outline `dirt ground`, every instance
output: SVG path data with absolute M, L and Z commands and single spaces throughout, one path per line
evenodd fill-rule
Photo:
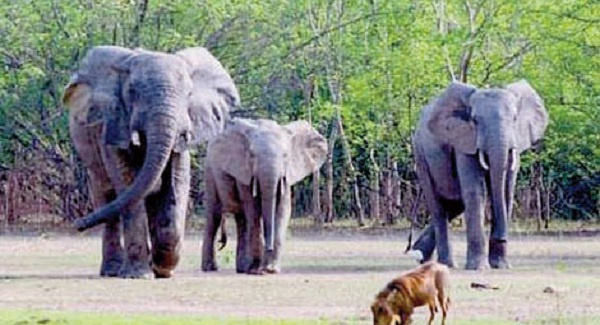
M 124 314 L 156 313 L 163 315 L 187 314 L 249 318 L 306 319 L 326 319 L 345 324 L 370 324 L 369 306 L 373 297 L 390 279 L 416 265 L 403 253 L 405 238 L 396 236 L 321 236 L 311 235 L 293 236 L 289 240 L 283 263 L 284 273 L 278 275 L 258 276 L 237 275 L 233 269 L 233 241 L 219 256 L 222 271 L 208 274 L 199 271 L 200 251 L 200 237 L 187 236 L 184 257 L 174 278 L 165 280 L 138 280 L 104 279 L 97 276 L 100 254 L 100 238 L 95 236 L 46 235 L 33 237 L 2 235 L 0 239 L 0 309 L 32 309 L 106 312 Z M 513 237 L 509 247 L 512 270 L 488 270 L 477 272 L 453 269 L 452 304 L 449 320 L 482 322 L 488 320 L 527 323 L 531 321 L 555 323 L 574 318 L 585 320 L 584 324 L 600 322 L 600 238 Z M 461 235 L 453 239 L 457 263 L 464 264 L 465 242 Z M 471 281 L 499 286 L 499 290 L 476 290 L 470 288 Z M 425 319 L 427 310 L 417 311 L 416 319 Z M 543 293 L 549 285 L 555 293 Z

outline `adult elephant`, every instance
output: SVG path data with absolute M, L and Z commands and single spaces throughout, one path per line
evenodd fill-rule
M 260 274 L 264 271 L 271 273 L 280 272 L 280 258 L 291 210 L 291 186 L 321 167 L 326 157 L 327 147 L 326 139 L 305 121 L 296 121 L 283 126 L 269 120 L 258 120 L 234 119 L 225 131 L 209 143 L 207 153 L 205 174 L 207 227 L 203 241 L 202 271 L 216 271 L 214 240 L 224 212 L 235 214 L 238 237 L 236 256 L 236 269 L 238 273 Z M 264 227 L 264 251 L 261 231 L 261 219 Z
M 229 75 L 218 61 L 205 48 L 190 48 L 171 54 L 109 46 L 99 46 L 88 51 L 77 72 L 73 74 L 63 96 L 63 102 L 70 110 L 70 136 L 88 172 L 94 212 L 76 221 L 76 228 L 81 231 L 106 221 L 103 237 L 101 275 L 132 278 L 151 277 L 153 272 L 156 277 L 169 277 L 178 262 L 182 243 L 190 180 L 190 160 L 189 147 L 211 137 L 222 130 L 230 109 L 239 105 L 239 94 Z M 119 219 L 122 223 L 124 247 L 121 245 Z M 151 240 L 151 260 L 148 240 L 148 234 Z
M 548 122 L 548 116 L 541 99 L 527 81 L 521 80 L 502 89 L 478 89 L 471 85 L 454 82 L 436 99 L 423 110 L 413 141 L 419 181 L 423 191 L 428 210 L 432 214 L 431 225 L 426 228 L 414 245 L 412 253 L 422 261 L 430 259 L 433 252 L 437 248 L 439 262 L 452 267 L 454 263 L 448 234 L 448 221 L 464 212 L 467 231 L 467 269 L 479 269 L 485 267 L 483 219 L 485 203 L 490 191 L 492 217 L 488 261 L 491 268 L 508 268 L 507 253 L 507 218 L 512 214 L 515 183 L 520 163 L 520 154 L 542 138 Z

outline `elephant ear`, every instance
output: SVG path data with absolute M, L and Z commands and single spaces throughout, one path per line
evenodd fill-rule
M 295 184 L 310 174 L 318 170 L 325 161 L 327 154 L 327 142 L 323 136 L 319 133 L 306 121 L 296 121 L 286 125 L 285 128 L 291 132 L 292 136 L 291 156 L 289 158 L 288 170 L 286 172 L 287 180 L 290 185 Z
M 250 154 L 248 138 L 257 127 L 248 120 L 237 119 L 227 123 L 225 131 L 213 138 L 209 143 L 207 153 L 207 160 L 228 174 L 232 176 L 238 181 L 249 186 L 252 178 L 252 164 Z
M 237 88 L 230 76 L 221 64 L 207 49 L 198 47 L 184 49 L 175 54 L 190 65 L 190 74 L 193 84 L 188 110 L 193 129 L 189 145 L 194 145 L 209 140 L 224 129 L 225 123 L 229 116 L 229 112 L 240 105 L 240 100 Z
M 548 114 L 546 110 L 542 99 L 526 80 L 520 80 L 520 81 L 510 84 L 506 88 L 517 97 L 518 101 L 517 126 L 517 146 L 520 152 L 524 151 L 531 147 L 543 137 L 546 128 L 548 124 Z
M 62 99 L 63 104 L 70 109 L 71 120 L 81 124 L 93 125 L 104 122 L 103 139 L 105 144 L 126 148 L 129 146 L 130 137 L 129 126 L 129 112 L 121 99 L 121 89 L 123 69 L 122 65 L 129 61 L 135 53 L 128 49 L 112 46 L 99 46 L 91 49 L 83 59 L 77 72 L 73 74 L 64 92 Z
M 88 83 L 81 80 L 79 74 L 75 73 L 71 77 L 69 82 L 65 88 L 62 98 L 62 102 L 69 110 L 70 118 L 80 124 L 88 124 L 88 116 L 91 106 L 92 89 Z
M 430 110 L 432 115 L 427 124 L 427 128 L 438 140 L 451 145 L 460 151 L 469 154 L 476 154 L 476 128 L 470 116 L 469 98 L 476 90 L 475 86 L 457 82 L 453 82 L 440 96 L 433 101 L 427 109 Z

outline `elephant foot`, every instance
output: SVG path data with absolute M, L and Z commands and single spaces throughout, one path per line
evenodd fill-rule
M 484 246 L 474 243 L 468 246 L 467 255 L 467 262 L 465 266 L 465 270 L 483 270 L 488 268 L 487 262 L 485 259 L 485 253 L 483 252 Z
M 250 258 L 245 256 L 237 256 L 236 259 L 236 273 L 243 274 L 248 273 L 248 271 L 252 266 L 253 264 Z M 254 265 L 258 265 L 258 263 L 254 263 Z
M 483 258 L 469 259 L 468 257 L 465 267 L 466 270 L 482 270 L 487 269 L 487 266 Z
M 492 268 L 497 269 L 506 269 L 510 268 L 510 265 L 506 259 L 507 245 L 507 241 L 505 240 L 490 239 L 489 244 L 489 263 Z
M 263 275 L 264 273 L 264 268 L 261 267 L 261 259 L 259 258 L 253 258 L 249 264 L 246 271 L 247 274 L 256 275 Z
M 276 274 L 281 273 L 281 268 L 280 266 L 271 264 L 271 265 L 266 266 L 264 269 L 265 272 L 269 274 Z
M 202 262 L 202 266 L 201 267 L 203 272 L 213 272 L 218 271 L 218 266 L 214 260 L 207 260 Z
M 455 264 L 452 258 L 450 257 L 442 258 L 438 257 L 438 263 L 443 264 L 450 268 L 455 268 Z
M 115 259 L 104 260 L 102 263 L 100 271 L 100 276 L 103 277 L 116 277 L 118 276 L 123 264 L 123 260 L 120 258 L 113 258 Z
M 250 268 L 246 273 L 250 275 L 264 275 L 264 273 L 263 269 L 257 268 Z
M 236 264 L 236 273 L 241 274 L 248 273 L 249 267 L 245 264 Z
M 154 267 L 152 268 L 155 278 L 168 278 L 172 277 L 173 273 L 174 272 L 170 269 L 162 268 L 156 266 L 152 266 Z
M 119 277 L 127 279 L 150 279 L 154 278 L 154 274 L 148 265 L 139 265 L 143 263 L 139 263 L 133 264 L 125 263 L 119 272 Z

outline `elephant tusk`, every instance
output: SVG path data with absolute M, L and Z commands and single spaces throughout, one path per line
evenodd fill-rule
M 257 189 L 258 185 L 257 182 L 254 178 L 252 181 L 252 196 L 256 198 L 258 194 L 258 187 Z
M 140 136 L 138 131 L 133 131 L 131 134 L 131 143 L 135 146 L 139 146 L 141 145 Z
M 512 157 L 511 159 L 511 163 L 510 170 L 514 172 L 515 171 L 519 168 L 518 167 L 517 154 L 515 149 L 512 149 L 511 152 Z
M 478 150 L 479 162 L 481 166 L 484 170 L 489 170 L 489 166 L 488 165 L 485 161 L 485 157 L 483 156 L 483 152 L 480 150 Z

